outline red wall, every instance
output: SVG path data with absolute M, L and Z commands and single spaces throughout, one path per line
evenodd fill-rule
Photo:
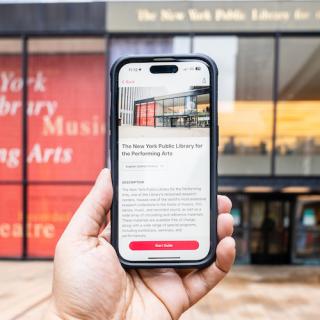
M 139 126 L 154 126 L 155 122 L 155 103 L 154 101 L 146 103 L 136 104 L 136 122 L 135 124 Z
M 104 164 L 105 154 L 105 62 L 103 54 L 85 54 L 67 55 L 32 55 L 29 59 L 28 90 L 28 122 L 29 126 L 28 143 L 28 208 L 29 256 L 48 256 L 53 255 L 55 244 L 81 200 L 89 189 L 92 182 Z M 20 56 L 0 55 L 0 179 L 1 183 L 0 188 L 0 256 L 21 256 L 21 231 L 22 203 L 21 172 L 22 168 L 21 147 L 21 103 L 22 89 Z M 11 181 L 11 185 L 5 184 L 5 181 Z

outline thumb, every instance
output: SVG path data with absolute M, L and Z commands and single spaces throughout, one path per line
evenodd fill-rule
M 74 238 L 86 236 L 89 237 L 97 237 L 103 226 L 108 212 L 109 212 L 111 206 L 113 193 L 110 171 L 109 169 L 104 168 L 97 177 L 95 184 L 78 209 L 72 218 L 65 231 L 64 235 L 70 236 Z

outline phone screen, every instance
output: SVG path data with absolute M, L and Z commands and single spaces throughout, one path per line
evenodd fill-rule
M 204 259 L 208 255 L 210 247 L 210 101 L 210 75 L 208 67 L 202 60 L 188 60 L 190 61 L 128 63 L 121 67 L 118 78 L 118 208 L 118 250 L 123 259 L 130 261 L 176 261 L 183 260 L 192 261 Z M 175 66 L 174 72 L 159 73 L 154 66 Z

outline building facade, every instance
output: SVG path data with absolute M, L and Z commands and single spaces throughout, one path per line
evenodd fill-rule
M 219 69 L 219 190 L 232 198 L 238 263 L 269 263 L 320 264 L 320 48 L 320 3 L 311 1 L 209 1 L 128 2 L 118 2 L 0 4 L 0 257 L 5 258 L 41 258 L 52 257 L 55 244 L 80 201 L 92 184 L 99 169 L 107 163 L 109 102 L 108 97 L 108 69 L 119 56 L 130 54 L 205 53 L 215 60 Z M 199 87 L 178 96 L 163 95 L 156 97 L 150 92 L 141 92 L 139 100 L 132 101 L 134 87 L 121 95 L 121 123 L 152 126 L 207 126 L 206 93 Z M 182 99 L 187 99 L 189 108 L 180 108 Z
M 181 92 L 177 94 L 151 96 L 148 98 L 133 101 L 129 119 L 134 118 L 133 124 L 139 126 L 168 127 L 185 127 L 189 128 L 194 127 L 210 127 L 209 118 L 209 87 L 199 88 L 185 92 Z M 130 124 L 125 121 L 121 121 L 125 124 Z

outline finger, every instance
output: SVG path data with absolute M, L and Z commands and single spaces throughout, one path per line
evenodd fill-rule
M 232 205 L 231 200 L 227 197 L 226 196 L 218 195 L 218 210 L 219 216 L 218 214 L 217 228 L 218 236 L 219 240 L 232 235 L 233 231 L 233 218 L 231 214 L 228 213 L 230 212 Z M 195 270 L 193 269 L 177 269 L 176 271 L 182 278 L 188 275 Z
M 194 267 L 193 269 L 175 269 L 176 273 L 182 278 L 195 271 Z
M 97 178 L 95 184 L 74 215 L 66 229 L 65 233 L 70 236 L 76 237 L 87 236 L 97 237 L 102 227 L 106 220 L 106 216 L 110 209 L 112 201 L 113 192 L 110 173 L 109 169 L 103 169 Z
M 228 213 L 230 212 L 232 207 L 232 203 L 230 199 L 226 196 L 222 195 L 218 195 L 217 200 L 218 198 L 218 213 Z
M 100 227 L 99 234 L 99 236 L 110 222 L 111 218 L 110 220 L 110 210 L 106 215 L 103 223 Z
M 220 241 L 217 247 L 216 253 L 217 257 L 215 263 L 208 267 L 204 269 L 196 271 L 187 276 L 183 278 L 183 282 L 189 297 L 190 306 L 197 302 L 221 281 L 229 271 L 234 261 L 235 257 L 235 243 L 234 239 L 230 237 L 227 237 Z
M 222 240 L 223 238 L 232 236 L 233 232 L 233 218 L 231 214 L 227 213 L 222 213 L 218 215 L 217 226 L 217 231 L 219 240 Z
M 170 314 L 172 319 L 178 319 L 182 312 L 188 308 L 188 298 L 185 289 L 181 284 L 181 279 L 174 269 L 170 268 L 157 268 L 155 269 L 139 269 L 138 273 L 144 283 L 163 304 L 167 309 Z
M 110 243 L 111 239 L 111 225 L 112 224 L 108 223 L 99 235 L 99 239 L 100 237 L 104 239 L 108 242 Z

